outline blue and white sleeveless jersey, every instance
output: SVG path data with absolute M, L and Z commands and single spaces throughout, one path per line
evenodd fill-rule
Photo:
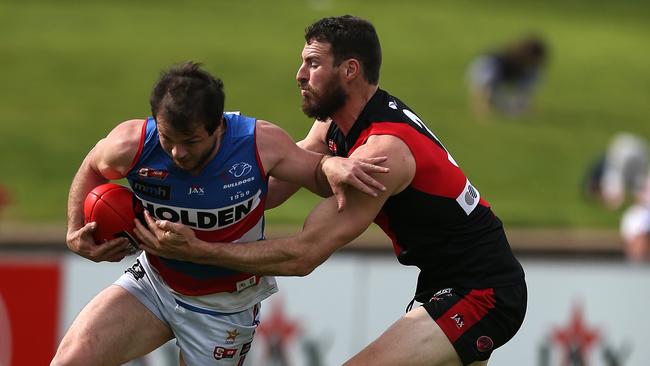
M 268 186 L 268 182 L 258 154 L 255 138 L 256 119 L 232 113 L 226 113 L 223 118 L 226 128 L 217 154 L 196 176 L 175 166 L 171 158 L 160 145 L 158 132 L 155 120 L 149 117 L 143 127 L 139 149 L 132 168 L 126 176 L 136 197 L 155 218 L 179 222 L 192 228 L 199 239 L 209 242 L 246 242 L 264 239 L 264 209 Z M 154 268 L 175 296 L 181 300 L 196 306 L 207 307 L 223 311 L 234 311 L 250 307 L 278 290 L 274 277 L 261 277 L 220 267 L 169 259 L 147 254 L 141 256 L 145 266 Z

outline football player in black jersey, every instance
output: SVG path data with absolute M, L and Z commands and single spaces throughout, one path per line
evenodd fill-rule
M 320 202 L 307 217 L 302 231 L 294 236 L 251 243 L 223 244 L 206 243 L 196 238 L 190 229 L 179 224 L 148 218 L 151 232 L 138 224 L 138 232 L 145 245 L 144 250 L 160 256 L 174 255 L 180 246 L 188 249 L 184 259 L 267 275 L 305 276 L 326 260 L 331 254 L 357 237 L 373 222 L 377 223 L 392 240 L 396 255 L 402 264 L 418 266 L 420 273 L 414 300 L 424 305 L 412 308 L 377 339 L 349 360 L 345 365 L 474 365 L 485 365 L 492 351 L 512 338 L 522 324 L 526 308 L 527 294 L 522 267 L 512 253 L 501 222 L 446 149 L 415 112 L 402 102 L 378 87 L 381 51 L 375 28 L 367 21 L 351 15 L 321 19 L 306 29 L 301 65 L 296 75 L 302 98 L 302 111 L 317 120 L 304 140 L 299 143 L 302 148 L 325 154 L 362 158 L 386 155 L 389 173 L 374 176 L 386 189 L 375 198 L 351 190 L 343 203 L 332 196 Z M 289 197 L 296 188 L 281 181 L 271 181 L 270 189 Z M 164 235 L 168 230 L 177 235 Z

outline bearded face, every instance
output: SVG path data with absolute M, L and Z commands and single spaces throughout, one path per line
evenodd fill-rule
M 345 105 L 348 95 L 344 88 L 341 72 L 341 63 L 336 61 L 331 51 L 331 47 L 330 43 L 313 40 L 305 44 L 302 54 L 302 63 L 298 70 L 296 77 L 301 92 L 302 100 L 302 110 L 308 116 L 323 121 L 327 120 L 340 109 Z
M 335 112 L 339 109 L 344 106 L 347 98 L 347 94 L 341 84 L 335 73 L 326 83 L 319 88 L 313 87 L 307 83 L 300 86 L 302 91 L 302 111 L 309 117 L 324 121 L 328 119 Z

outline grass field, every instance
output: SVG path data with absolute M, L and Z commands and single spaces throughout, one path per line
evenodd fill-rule
M 5 1 L 0 2 L 0 182 L 13 194 L 13 203 L 2 216 L 11 221 L 64 222 L 68 185 L 84 154 L 119 121 L 147 116 L 149 90 L 161 70 L 176 62 L 192 59 L 203 62 L 209 70 L 225 79 L 227 108 L 277 123 L 299 140 L 306 132 L 311 122 L 299 111 L 299 98 L 294 79 L 303 43 L 302 29 L 321 16 L 351 13 L 373 20 L 382 41 L 384 60 L 380 85 L 410 105 L 446 145 L 460 165 L 507 225 L 539 227 L 615 227 L 620 214 L 583 200 L 578 189 L 585 169 L 616 131 L 626 130 L 650 137 L 650 3 L 639 1 L 424 1 L 137 1 Z M 551 60 L 535 104 L 535 113 L 519 120 L 495 118 L 482 124 L 474 120 L 467 108 L 464 74 L 467 63 L 480 51 L 533 30 L 545 36 L 551 45 Z M 271 222 L 299 223 L 317 199 L 304 192 L 284 206 L 270 212 Z

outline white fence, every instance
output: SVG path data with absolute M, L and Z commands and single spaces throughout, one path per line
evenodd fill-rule
M 490 365 L 571 366 L 585 365 L 596 366 L 650 366 L 650 347 L 646 346 L 645 333 L 650 327 L 650 319 L 646 314 L 650 304 L 650 267 L 610 261 L 559 261 L 527 259 L 522 261 L 526 272 L 529 291 L 528 311 L 523 327 L 512 341 L 493 354 Z M 375 338 L 403 313 L 413 294 L 417 272 L 415 268 L 401 266 L 391 254 L 370 254 L 344 252 L 336 254 L 306 278 L 279 278 L 280 292 L 264 302 L 262 309 L 262 325 L 269 324 L 264 332 L 259 331 L 247 361 L 248 366 L 322 366 L 339 365 Z M 59 325 L 57 333 L 60 337 L 79 311 L 97 292 L 111 283 L 131 264 L 131 258 L 117 264 L 95 263 L 67 253 L 54 261 L 61 267 Z M 10 349 L 19 340 L 11 340 L 12 327 L 20 327 L 20 321 L 12 321 L 12 309 L 0 306 L 8 320 L 0 321 L 0 337 L 3 350 Z M 171 342 L 141 363 L 155 365 L 176 365 L 176 348 Z M 0 305 L 12 303 L 3 284 L 16 279 L 0 279 Z M 5 354 L 0 359 L 0 366 L 17 364 L 9 360 L 19 357 Z M 20 266 L 21 256 L 8 261 L 0 261 L 0 270 L 9 263 Z

